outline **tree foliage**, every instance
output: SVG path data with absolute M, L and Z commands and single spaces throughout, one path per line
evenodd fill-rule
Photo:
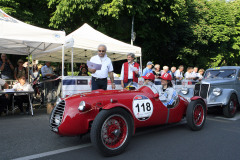
M 4 0 L 0 0 L 0 8 L 15 17 L 28 23 L 42 27 L 48 27 L 63 30 L 69 33 L 79 28 L 82 24 L 87 23 L 98 30 L 110 36 L 129 43 L 131 36 L 132 19 L 134 16 L 134 31 L 137 35 L 135 45 L 142 47 L 143 60 L 143 64 L 150 60 L 162 65 L 175 66 L 182 64 L 186 66 L 197 66 L 205 68 L 224 65 L 240 65 L 240 0 L 229 1 L 221 0 L 70 0 Z
M 50 18 L 51 14 L 53 11 L 49 9 L 48 8 L 48 0 L 0 0 L 0 8 L 4 10 L 5 12 L 18 19 L 25 22 L 26 23 L 38 26 L 40 27 L 49 28 L 48 26 L 50 22 Z

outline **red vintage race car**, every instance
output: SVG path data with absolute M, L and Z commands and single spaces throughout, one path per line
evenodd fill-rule
M 195 97 L 191 98 L 191 102 L 188 102 L 185 98 L 178 96 L 172 106 L 164 106 L 162 102 L 159 99 L 159 95 L 155 93 L 147 86 L 144 86 L 139 89 L 134 91 L 129 90 L 98 90 L 91 92 L 77 94 L 66 98 L 58 103 L 53 110 L 50 117 L 50 126 L 52 131 L 63 136 L 71 136 L 82 135 L 90 132 L 91 143 L 105 156 L 111 156 L 119 154 L 125 150 L 136 128 L 165 124 L 175 123 L 181 121 L 186 116 L 188 126 L 193 130 L 200 130 L 204 125 L 206 118 L 206 105 L 204 101 L 201 97 Z

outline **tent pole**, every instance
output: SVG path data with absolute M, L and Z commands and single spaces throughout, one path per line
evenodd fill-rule
M 140 60 L 141 72 L 141 74 L 143 69 L 142 66 L 142 56 L 140 56 Z
M 30 84 L 30 75 L 29 64 L 30 66 L 29 61 L 30 63 L 29 59 L 30 55 L 29 57 L 30 53 L 30 47 L 28 47 L 28 81 Z
M 32 66 L 31 66 L 31 69 L 33 74 L 33 59 L 32 59 Z M 30 56 L 28 56 L 28 60 Z M 29 75 L 30 75 L 30 71 L 29 71 Z M 29 79 L 29 82 L 30 82 L 30 79 Z M 31 78 L 29 77 L 29 78 Z
M 71 61 L 71 65 L 72 77 L 73 75 L 73 46 L 72 49 L 72 54 Z
M 62 93 L 61 97 L 64 98 L 63 95 L 63 86 L 64 72 L 64 43 L 62 46 L 62 81 L 61 86 L 62 90 L 61 95 Z

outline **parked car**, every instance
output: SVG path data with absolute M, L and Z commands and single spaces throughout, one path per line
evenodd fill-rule
M 225 66 L 221 67 L 211 68 L 205 71 L 204 77 L 200 83 L 195 84 L 195 88 L 193 89 L 186 88 L 181 90 L 181 94 L 187 99 L 188 99 L 193 96 L 200 96 L 206 100 L 207 106 L 209 108 L 213 107 L 218 106 L 222 107 L 224 116 L 230 118 L 235 116 L 240 100 L 240 67 L 238 66 Z
M 186 116 L 187 124 L 192 130 L 200 130 L 204 125 L 206 118 L 206 105 L 203 99 L 200 96 L 192 97 L 189 103 L 185 98 L 178 96 L 173 105 L 165 107 L 159 99 L 159 94 L 155 93 L 147 86 L 143 86 L 137 90 L 97 90 L 92 92 L 76 94 L 62 100 L 56 105 L 51 114 L 50 119 L 50 129 L 57 134 L 64 136 L 71 136 L 82 135 L 90 132 L 91 143 L 105 156 L 111 156 L 119 154 L 123 152 L 127 146 L 136 128 L 150 126 L 180 122 Z

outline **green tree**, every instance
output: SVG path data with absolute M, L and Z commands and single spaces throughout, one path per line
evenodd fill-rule
M 50 7 L 57 8 L 52 17 L 50 25 L 58 29 L 62 28 L 69 33 L 71 31 L 77 28 L 85 22 L 87 22 L 95 28 L 113 37 L 126 42 L 130 42 L 131 22 L 133 15 L 135 18 L 135 30 L 137 37 L 135 44 L 141 46 L 143 50 L 143 58 L 145 62 L 153 59 L 158 63 L 163 63 L 168 64 L 177 63 L 176 56 L 179 50 L 177 43 L 180 39 L 176 35 L 175 24 L 183 21 L 186 14 L 186 2 L 183 0 L 156 0 L 152 1 L 142 0 L 107 0 L 103 1 L 91 0 L 77 0 L 73 2 L 65 0 L 50 0 L 49 5 Z
M 210 51 L 210 55 L 209 56 L 210 60 L 208 64 L 210 66 L 232 65 L 235 65 L 235 61 L 234 59 L 236 55 L 237 51 L 233 49 L 234 37 L 236 31 L 235 27 L 236 19 L 235 17 L 236 11 L 235 7 L 230 3 L 226 3 L 224 0 L 216 1 L 218 0 L 208 1 L 208 3 L 210 11 L 208 23 L 211 26 L 212 30 L 212 34 L 209 45 L 208 46 Z
M 48 26 L 50 22 L 50 15 L 53 11 L 50 9 L 48 9 L 48 0 L 0 0 L 0 8 L 15 18 L 16 18 L 26 23 L 38 26 L 40 27 L 49 28 Z

